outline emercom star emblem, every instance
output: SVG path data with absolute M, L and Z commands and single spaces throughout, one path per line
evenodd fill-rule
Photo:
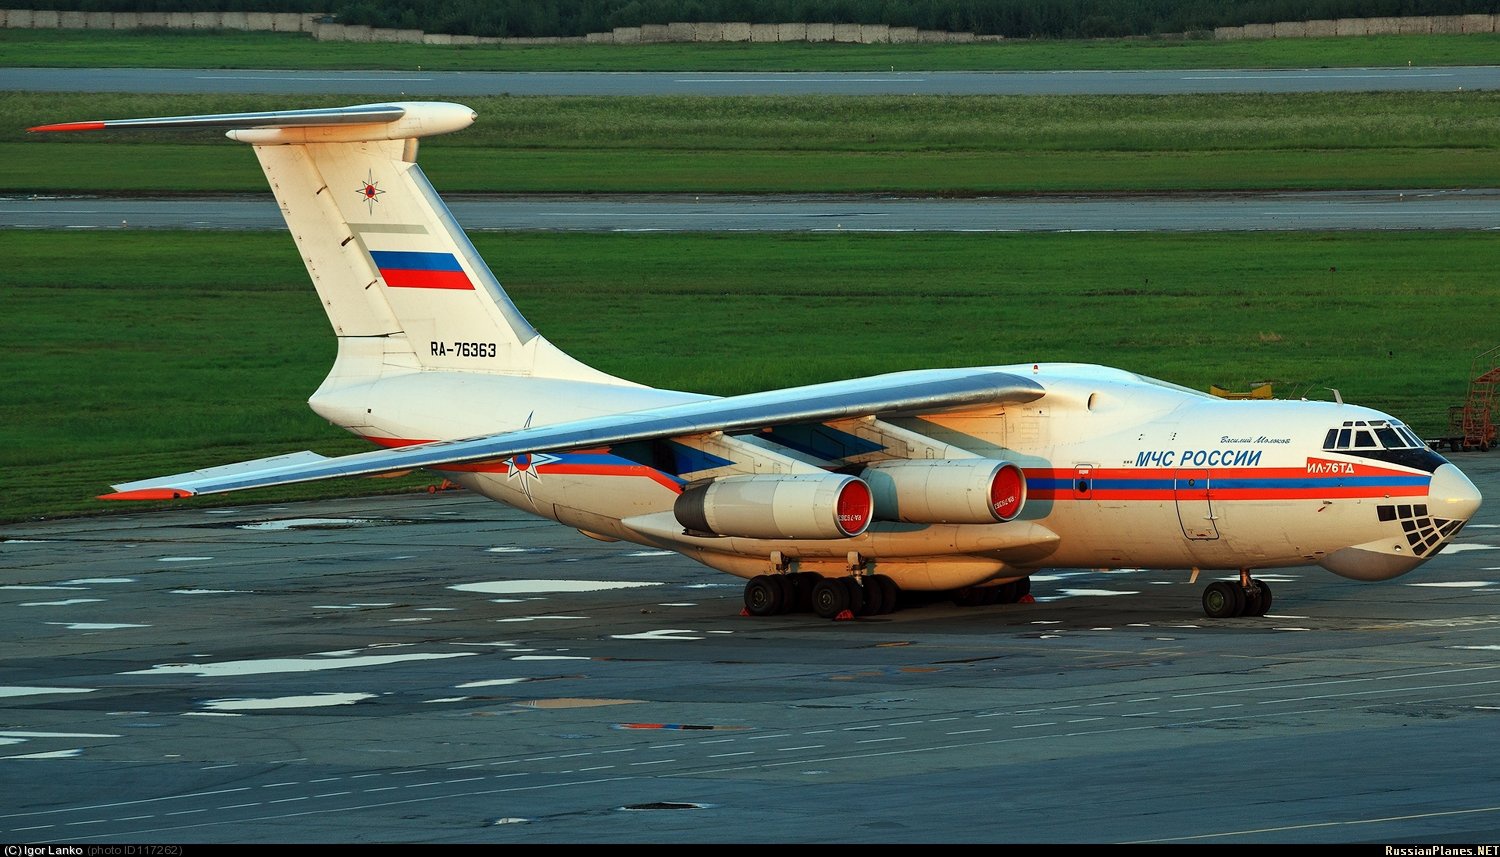
M 369 172 L 366 179 L 357 191 L 360 195 L 361 199 L 366 202 L 369 209 L 373 212 L 373 207 L 375 203 L 379 201 L 379 196 L 385 193 L 385 190 L 378 188 L 378 183 L 373 178 L 373 173 Z

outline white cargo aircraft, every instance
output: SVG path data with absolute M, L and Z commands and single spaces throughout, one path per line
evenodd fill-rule
M 464 129 L 477 117 L 469 107 L 444 103 L 392 103 L 325 109 L 68 123 L 31 131 L 217 127 L 254 148 L 338 338 L 337 360 L 308 403 L 319 415 L 383 448 L 338 458 L 299 453 L 116 485 L 109 499 L 153 500 L 425 468 L 471 490 L 597 537 L 669 549 L 746 580 L 745 610 L 757 616 L 807 608 L 830 619 L 895 610 L 900 592 L 946 592 L 962 603 L 1015 602 L 1029 592 L 1029 575 L 1044 567 L 1207 569 L 1235 572 L 1207 585 L 1202 604 L 1209 617 L 1264 616 L 1273 597 L 1254 570 L 1315 565 L 1356 581 L 1381 581 L 1409 572 L 1448 545 L 1482 501 L 1473 483 L 1398 420 L 1374 410 L 1338 402 L 1225 400 L 1119 369 L 1079 364 L 1037 364 L 911 371 L 724 398 L 645 387 L 586 366 L 554 347 L 522 317 L 417 165 L 418 138 Z

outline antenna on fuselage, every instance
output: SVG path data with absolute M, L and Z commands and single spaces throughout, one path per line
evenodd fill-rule
M 1344 403 L 1342 399 L 1340 391 L 1336 388 L 1329 388 L 1333 394 L 1335 402 L 1339 405 L 1343 405 Z

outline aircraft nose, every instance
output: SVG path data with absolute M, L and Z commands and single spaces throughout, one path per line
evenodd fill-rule
M 1480 506 L 1482 499 L 1480 492 L 1464 473 L 1451 463 L 1444 463 L 1434 471 L 1429 486 L 1428 509 L 1432 518 L 1465 521 L 1470 519 Z

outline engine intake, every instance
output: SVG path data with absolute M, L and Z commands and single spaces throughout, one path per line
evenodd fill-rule
M 1026 500 L 1026 481 L 1023 471 L 1013 463 L 986 459 L 889 460 L 870 466 L 860 474 L 873 491 L 876 516 L 881 519 L 918 523 L 988 524 L 1013 520 L 1020 514 Z
M 870 488 L 859 478 L 846 475 L 815 473 L 724 477 L 687 487 L 674 503 L 674 514 L 678 522 L 689 531 L 725 536 L 773 539 L 842 539 L 862 534 L 873 518 L 873 503 Z

